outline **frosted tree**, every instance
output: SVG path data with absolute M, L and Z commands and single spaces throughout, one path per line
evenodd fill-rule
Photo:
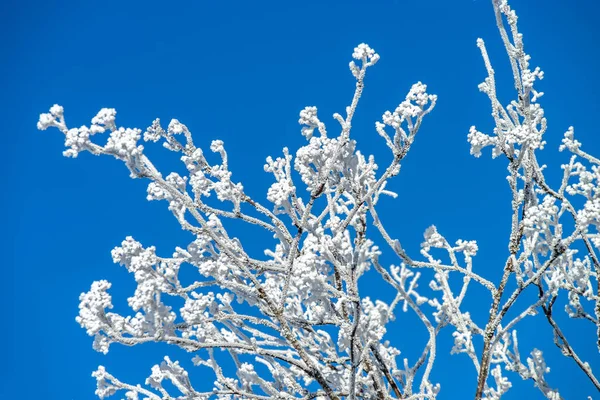
M 379 61 L 379 55 L 365 43 L 355 48 L 349 68 L 357 83 L 346 113 L 333 115 L 336 127 L 328 129 L 313 106 L 300 111 L 301 132 L 308 142 L 293 155 L 286 147 L 281 156 L 267 159 L 264 168 L 275 179 L 267 194 L 268 205 L 248 195 L 230 171 L 223 141 L 213 140 L 210 154 L 195 146 L 189 128 L 173 119 L 165 129 L 157 118 L 147 130 L 117 127 L 114 109 L 102 109 L 86 127 L 68 128 L 62 106 L 55 105 L 39 118 L 38 129 L 57 128 L 65 135 L 65 156 L 76 158 L 81 152 L 112 156 L 124 162 L 133 178 L 149 179 L 147 200 L 164 200 L 177 220 L 195 239 L 168 257 L 128 236 L 112 253 L 113 260 L 133 274 L 138 287 L 128 301 L 133 315 L 123 316 L 113 312 L 109 281 L 95 281 L 88 292 L 80 295 L 78 323 L 94 338 L 94 349 L 106 354 L 113 343 L 130 346 L 162 341 L 188 351 L 195 366 L 212 372 L 212 390 L 197 390 L 183 366 L 167 357 L 153 368 L 144 385 L 124 383 L 101 366 L 92 374 L 97 380 L 96 394 L 102 399 L 123 390 L 127 399 L 357 399 L 435 399 L 442 388 L 432 380 L 439 335 L 453 335 L 453 352 L 470 358 L 479 381 L 472 387 L 476 399 L 498 400 L 511 388 L 513 379 L 531 380 L 547 399 L 561 399 L 559 392 L 544 379 L 548 369 L 540 349 L 519 349 L 516 327 L 521 320 L 542 312 L 553 331 L 555 342 L 569 362 L 574 362 L 599 391 L 600 384 L 582 355 L 576 353 L 555 318 L 555 304 L 558 298 L 568 298 L 567 315 L 596 325 L 600 341 L 599 261 L 596 252 L 600 246 L 600 160 L 585 152 L 569 127 L 559 148 L 572 154 L 569 163 L 561 166 L 564 176 L 559 187 L 551 188 L 535 155 L 543 149 L 546 121 L 535 84 L 544 76 L 540 68 L 532 68 L 517 26 L 517 16 L 505 1 L 493 0 L 495 16 L 512 71 L 516 98 L 505 107 L 496 96 L 497 80 L 483 40 L 477 40 L 488 75 L 478 88 L 489 97 L 495 126 L 490 136 L 472 127 L 468 135 L 472 155 L 480 157 L 484 147 L 492 146 L 492 157 L 505 160 L 512 197 L 511 234 L 507 241 L 508 253 L 500 282 L 488 281 L 472 264 L 479 247 L 474 240 L 449 241 L 433 225 L 425 231 L 420 255 L 408 255 L 400 242 L 390 236 L 376 209 L 381 196 L 396 196 L 385 188 L 388 180 L 399 174 L 401 161 L 407 155 L 427 114 L 434 109 L 436 98 L 423 83 L 415 83 L 394 111 L 386 111 L 374 127 L 393 158 L 383 169 L 362 154 L 351 136 L 352 121 L 363 92 L 367 71 Z M 399 358 L 403 343 L 391 343 L 385 332 L 389 322 L 407 312 L 415 313 L 429 334 L 420 358 Z M 225 225 L 232 218 L 271 232 L 273 241 L 260 257 L 253 256 Z M 142 139 L 147 142 L 161 142 L 166 149 L 179 155 L 189 174 L 159 173 L 138 142 Z M 479 285 L 489 292 L 490 309 L 487 320 L 475 321 L 462 303 L 471 285 Z M 387 301 L 361 296 L 358 283 L 368 269 L 374 269 L 396 295 Z M 184 284 L 179 269 L 192 267 L 198 276 L 193 284 Z M 384 251 L 398 258 L 393 266 L 379 261 Z M 418 283 L 422 273 L 430 273 L 429 288 L 420 289 Z M 221 367 L 223 353 L 233 360 L 235 371 Z M 522 305 L 522 294 L 534 291 L 537 301 Z M 95 139 L 105 132 L 110 136 L 102 146 Z M 184 305 L 175 309 L 171 300 L 179 299 Z

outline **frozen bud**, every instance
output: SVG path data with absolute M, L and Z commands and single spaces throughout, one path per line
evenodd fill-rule
M 211 151 L 216 152 L 214 153 L 221 152 L 224 150 L 224 142 L 221 140 L 213 140 L 211 143 L 210 147 Z
M 168 133 L 172 135 L 176 134 L 180 134 L 184 132 L 185 128 L 185 125 L 181 124 L 177 119 L 172 119 L 168 127 Z
M 360 43 L 354 50 L 352 57 L 356 60 L 360 60 L 368 66 L 374 65 L 378 61 L 380 57 L 371 47 L 364 43 Z M 350 67 L 352 71 L 352 64 Z M 354 70 L 353 73 L 354 75 Z
M 571 125 L 565 133 L 562 142 L 563 144 L 559 146 L 559 151 L 562 151 L 566 149 L 570 150 L 571 152 L 575 152 L 580 149 L 581 143 L 575 139 L 574 138 L 574 129 Z
M 439 234 L 436 227 L 433 225 L 426 229 L 424 234 L 425 242 L 421 243 L 421 247 L 427 250 L 432 247 L 435 248 L 443 248 L 445 244 L 444 238 Z
M 61 120 L 64 115 L 64 110 L 62 106 L 55 104 L 50 108 L 49 113 L 41 113 L 36 127 L 40 130 L 45 130 L 49 127 L 56 127 L 61 128 L 61 123 L 57 119 Z
M 99 125 L 112 130 L 116 129 L 115 122 L 116 114 L 116 110 L 113 108 L 102 108 L 98 113 L 91 121 L 93 125 Z
M 41 113 L 37 124 L 37 128 L 40 130 L 45 130 L 49 127 L 53 126 L 55 122 L 55 118 L 50 114 L 48 113 Z
M 160 125 L 160 118 L 159 120 L 158 118 L 153 121 L 151 126 L 147 128 L 146 132 L 144 134 L 144 141 L 148 141 L 157 142 L 160 138 L 160 137 L 165 135 L 165 131 L 164 130 Z
M 50 114 L 56 118 L 60 118 L 63 117 L 64 109 L 62 106 L 55 104 L 50 108 Z
M 314 130 L 318 126 L 320 122 L 317 116 L 317 107 L 313 106 L 306 106 L 300 113 L 300 118 L 298 121 L 300 125 L 305 125 L 301 131 L 303 136 L 305 136 L 308 140 L 312 137 Z

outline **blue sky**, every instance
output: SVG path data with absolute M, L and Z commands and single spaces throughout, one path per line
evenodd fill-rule
M 512 95 L 506 60 L 496 29 L 490 0 L 264 1 L 260 2 L 204 1 L 8 1 L 0 3 L 2 48 L 0 62 L 3 95 L 0 100 L 4 133 L 0 135 L 2 180 L 4 283 L 0 296 L 7 311 L 0 332 L 5 347 L 0 398 L 92 399 L 95 383 L 90 374 L 101 363 L 125 382 L 141 383 L 169 348 L 154 346 L 131 348 L 114 347 L 107 356 L 93 352 L 90 339 L 75 321 L 79 294 L 98 278 L 114 281 L 114 301 L 123 303 L 133 290 L 133 278 L 111 261 L 110 250 L 129 235 L 167 255 L 189 241 L 163 204 L 145 202 L 145 182 L 129 180 L 125 166 L 115 160 L 83 154 L 76 160 L 62 158 L 63 141 L 58 131 L 38 132 L 35 126 L 39 114 L 56 102 L 64 106 L 69 126 L 86 125 L 101 107 L 116 107 L 118 125 L 145 128 L 158 116 L 166 122 L 175 117 L 187 125 L 205 149 L 213 139 L 224 139 L 234 175 L 252 195 L 263 199 L 272 180 L 261 168 L 267 155 L 280 155 L 283 145 L 295 150 L 304 143 L 297 122 L 299 110 L 308 105 L 318 105 L 321 118 L 333 130 L 332 112 L 341 112 L 351 99 L 354 83 L 347 67 L 354 46 L 365 41 L 382 56 L 378 64 L 370 70 L 352 133 L 363 153 L 374 154 L 382 166 L 390 157 L 373 127 L 384 111 L 396 107 L 413 83 L 420 80 L 439 96 L 437 108 L 426 120 L 416 142 L 391 188 L 401 195 L 382 204 L 381 217 L 397 222 L 392 232 L 416 258 L 424 229 L 433 223 L 449 239 L 477 239 L 481 248 L 474 267 L 488 278 L 499 277 L 505 255 L 510 207 L 504 160 L 470 157 L 466 135 L 471 124 L 490 131 L 489 102 L 476 88 L 486 75 L 475 41 L 479 36 L 486 40 L 506 100 Z M 546 75 L 539 88 L 546 93 L 541 102 L 548 118 L 547 148 L 541 157 L 552 178 L 569 156 L 556 152 L 564 131 L 572 124 L 588 152 L 600 154 L 597 127 L 600 91 L 597 17 L 600 7 L 594 0 L 514 0 L 527 50 Z M 547 381 L 561 388 L 567 400 L 598 396 L 583 375 L 552 346 L 550 330 L 540 318 L 531 320 L 520 330 L 523 354 L 540 342 L 552 368 Z M 470 398 L 474 392 L 474 375 L 466 356 L 445 357 L 432 376 L 442 384 L 442 399 Z M 582 355 L 600 372 L 600 360 L 593 344 L 593 332 L 578 320 L 566 332 Z M 404 341 L 418 336 L 409 322 L 390 332 L 406 355 L 414 354 Z M 514 377 L 515 388 L 506 399 L 537 398 L 538 391 Z M 172 163 L 157 148 L 158 166 Z M 476 312 L 484 299 L 470 298 Z M 236 235 L 252 238 L 243 228 Z M 173 358 L 189 356 L 172 351 Z

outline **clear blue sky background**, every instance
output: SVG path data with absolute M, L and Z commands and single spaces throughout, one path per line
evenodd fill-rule
M 374 154 L 383 166 L 390 155 L 372 127 L 384 111 L 396 107 L 412 84 L 420 79 L 440 98 L 436 110 L 427 118 L 413 148 L 391 188 L 401 192 L 400 199 L 382 202 L 382 217 L 396 222 L 393 232 L 416 258 L 423 231 L 433 223 L 450 239 L 478 239 L 481 250 L 474 267 L 487 277 L 498 278 L 506 251 L 510 204 L 505 177 L 505 161 L 470 157 L 466 135 L 471 124 L 490 131 L 489 100 L 476 89 L 486 74 L 475 41 L 478 36 L 487 41 L 505 100 L 513 93 L 489 0 L 261 1 L 1 1 L 0 104 L 3 126 L 1 143 L 3 266 L 1 297 L 4 311 L 0 333 L 5 355 L 0 366 L 0 399 L 92 399 L 95 383 L 90 374 L 101 363 L 125 382 L 141 383 L 166 352 L 183 361 L 190 356 L 157 345 L 134 348 L 114 347 L 107 356 L 93 352 L 90 339 L 76 323 L 78 297 L 96 278 L 114 281 L 112 295 L 120 306 L 133 291 L 133 278 L 111 261 L 110 250 L 129 234 L 147 245 L 157 245 L 159 254 L 170 255 L 175 246 L 185 246 L 189 241 L 163 204 L 145 202 L 145 182 L 129 180 L 125 166 L 115 160 L 83 154 L 78 160 L 62 158 L 63 140 L 58 131 L 38 132 L 35 126 L 39 114 L 56 102 L 64 106 L 69 126 L 86 125 L 101 107 L 116 107 L 118 125 L 146 128 L 154 118 L 177 118 L 193 130 L 197 143 L 207 148 L 213 138 L 225 140 L 235 177 L 255 196 L 263 199 L 271 178 L 261 170 L 267 155 L 279 155 L 283 145 L 295 149 L 304 144 L 297 123 L 299 111 L 306 105 L 318 105 L 322 119 L 335 131 L 332 112 L 342 112 L 351 99 L 354 83 L 347 67 L 353 47 L 363 41 L 373 46 L 383 58 L 370 72 L 352 134 L 365 154 Z M 552 178 L 569 156 L 556 152 L 564 131 L 572 124 L 587 150 L 600 155 L 597 126 L 600 90 L 597 17 L 600 7 L 595 0 L 514 0 L 528 52 L 547 75 L 539 87 L 547 95 L 541 100 L 549 119 L 548 148 L 542 157 Z M 551 332 L 542 318 L 533 318 L 521 328 L 521 353 L 526 354 L 536 345 L 545 349 L 552 371 L 547 378 L 568 400 L 599 396 L 581 373 L 552 346 Z M 466 356 L 442 357 L 432 379 L 442 384 L 442 399 L 472 398 L 475 375 Z M 577 320 L 566 331 L 579 352 L 600 372 L 600 363 L 591 328 Z M 389 336 L 409 358 L 419 351 L 409 345 L 422 333 L 409 315 L 403 316 Z M 515 386 L 507 399 L 539 398 L 532 384 L 512 376 Z M 489 299 L 476 291 L 468 300 L 477 316 L 489 303 Z M 440 351 L 447 354 L 452 344 L 446 331 Z M 234 232 L 241 237 L 251 237 L 244 229 Z M 262 248 L 258 241 L 247 245 L 258 250 Z M 159 163 L 165 158 L 158 148 Z

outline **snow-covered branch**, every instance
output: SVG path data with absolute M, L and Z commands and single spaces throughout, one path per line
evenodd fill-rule
M 172 250 L 172 257 L 158 256 L 158 250 L 128 237 L 112 251 L 113 260 L 132 274 L 138 287 L 128 301 L 130 316 L 112 312 L 111 282 L 96 281 L 80 298 L 78 322 L 94 340 L 94 349 L 107 354 L 112 344 L 132 346 L 152 342 L 167 343 L 193 353 L 193 365 L 212 371 L 212 391 L 196 391 L 185 368 L 168 357 L 153 368 L 144 386 L 123 383 L 100 366 L 93 375 L 97 380 L 97 395 L 102 399 L 123 390 L 127 399 L 206 399 L 210 398 L 289 399 L 435 399 L 442 388 L 434 380 L 436 359 L 439 355 L 438 338 L 447 333 L 455 341 L 450 353 L 467 355 L 478 377 L 475 399 L 499 400 L 511 387 L 514 376 L 533 381 L 547 399 L 562 398 L 545 377 L 549 369 L 541 351 L 535 348 L 522 363 L 515 328 L 521 321 L 541 311 L 555 335 L 556 344 L 584 373 L 599 390 L 600 386 L 590 367 L 577 353 L 554 318 L 553 305 L 561 296 L 567 300 L 566 314 L 596 324 L 600 350 L 600 263 L 596 253 L 600 245 L 600 160 L 582 150 L 571 126 L 565 134 L 560 150 L 572 153 L 559 188 L 550 188 L 536 155 L 544 149 L 547 124 L 536 83 L 544 77 L 540 68 L 532 68 L 517 26 L 517 16 L 505 1 L 493 0 L 497 25 L 509 59 L 516 98 L 504 107 L 497 95 L 498 82 L 484 40 L 477 40 L 488 76 L 478 88 L 490 98 L 494 127 L 491 136 L 472 126 L 467 136 L 473 156 L 480 157 L 484 148 L 492 145 L 492 157 L 506 158 L 511 209 L 508 255 L 496 268 L 502 271 L 502 278 L 494 283 L 473 262 L 479 248 L 476 240 L 448 239 L 434 226 L 413 235 L 424 235 L 420 254 L 409 255 L 377 212 L 381 195 L 397 196 L 387 188 L 412 146 L 427 115 L 434 109 L 437 99 L 422 82 L 415 83 L 393 111 L 385 111 L 372 133 L 391 151 L 391 160 L 381 169 L 373 157 L 362 154 L 352 133 L 352 123 L 365 88 L 367 73 L 381 59 L 366 43 L 355 47 L 349 67 L 355 82 L 355 91 L 344 112 L 331 116 L 336 128 L 327 125 L 315 106 L 303 108 L 298 119 L 307 142 L 294 153 L 285 147 L 280 157 L 267 157 L 264 171 L 274 176 L 264 202 L 250 196 L 231 170 L 224 142 L 213 140 L 209 152 L 195 146 L 190 128 L 173 118 L 165 129 L 158 118 L 145 130 L 117 126 L 115 109 L 103 108 L 86 127 L 69 128 L 62 107 L 55 105 L 39 118 L 38 129 L 57 128 L 65 135 L 65 156 L 76 158 L 82 153 L 111 156 L 125 163 L 132 178 L 148 179 L 147 201 L 165 201 L 182 228 L 193 235 L 193 241 Z M 415 344 L 390 342 L 389 323 L 413 312 L 428 336 L 417 359 L 398 359 L 403 347 Z M 141 142 L 160 143 L 180 159 L 187 173 L 161 173 L 145 153 Z M 273 237 L 260 254 L 234 236 L 229 219 L 268 231 Z M 486 319 L 477 322 L 464 302 L 473 284 L 485 290 L 491 305 Z M 361 294 L 359 283 L 371 266 L 393 294 L 390 298 L 372 298 Z M 523 293 L 538 293 L 537 300 L 522 306 Z M 223 366 L 223 352 L 234 362 L 235 372 Z M 196 280 L 188 283 L 181 270 L 194 271 Z M 385 251 L 397 259 L 394 265 L 382 262 Z M 429 286 L 418 287 L 421 280 L 429 278 Z

